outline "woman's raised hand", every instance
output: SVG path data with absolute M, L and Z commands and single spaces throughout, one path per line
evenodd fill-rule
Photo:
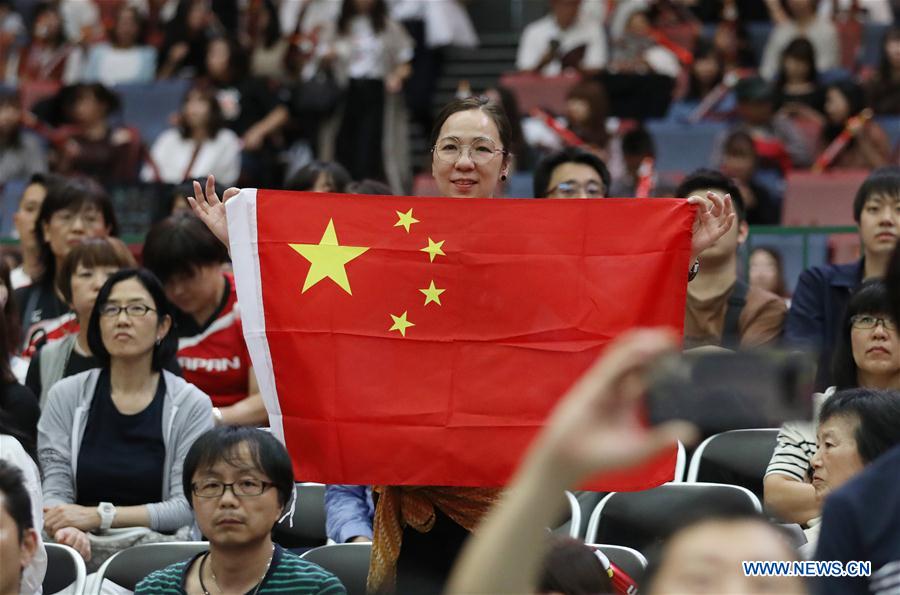
M 193 211 L 218 239 L 228 248 L 229 242 L 225 202 L 240 192 L 238 188 L 233 187 L 226 189 L 220 201 L 215 189 L 215 179 L 213 175 L 208 175 L 205 191 L 198 181 L 193 182 L 195 196 L 186 198 Z
M 725 194 L 724 198 L 712 192 L 708 192 L 706 197 L 696 195 L 688 198 L 689 203 L 697 205 L 697 212 L 693 226 L 692 245 L 692 258 L 698 257 L 703 251 L 711 246 L 729 230 L 737 222 L 730 194 Z

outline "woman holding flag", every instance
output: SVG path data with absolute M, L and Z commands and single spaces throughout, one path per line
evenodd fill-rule
M 375 514 L 373 550 L 369 574 L 369 590 L 379 592 L 440 592 L 455 557 L 464 540 L 488 510 L 499 493 L 493 488 L 377 486 L 378 501 Z M 509 122 L 501 108 L 481 97 L 451 101 L 439 114 L 431 138 L 432 172 L 441 195 L 452 198 L 492 198 L 508 175 L 511 156 L 509 150 L 511 135 Z M 735 218 L 729 199 L 710 194 L 706 197 L 691 197 L 688 201 L 698 206 L 693 232 L 692 252 L 695 256 L 712 244 L 730 228 Z M 228 244 L 228 232 L 224 202 L 239 192 L 236 188 L 227 189 L 221 201 L 216 193 L 214 178 L 207 179 L 205 194 L 199 182 L 194 182 L 195 196 L 188 199 L 194 211 L 223 243 Z

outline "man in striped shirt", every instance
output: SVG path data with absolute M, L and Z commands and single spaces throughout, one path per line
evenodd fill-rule
M 326 570 L 287 551 L 272 542 L 271 532 L 291 500 L 294 490 L 293 470 L 287 451 L 271 434 L 253 428 L 225 426 L 207 432 L 196 441 L 185 458 L 183 472 L 184 491 L 188 494 L 200 529 L 210 542 L 210 550 L 151 574 L 137 585 L 135 594 L 186 595 L 217 593 L 288 594 L 346 595 L 346 591 L 339 579 Z

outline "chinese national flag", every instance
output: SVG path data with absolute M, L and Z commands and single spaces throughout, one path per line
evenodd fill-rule
M 298 480 L 331 483 L 390 485 L 504 486 L 554 404 L 611 339 L 634 326 L 666 326 L 682 331 L 693 209 L 683 199 L 534 200 L 348 196 L 245 189 L 227 204 L 230 239 L 244 331 L 274 433 L 283 439 L 292 455 Z M 673 479 L 675 449 L 642 468 L 592 480 L 590 488 L 607 491 L 645 489 Z

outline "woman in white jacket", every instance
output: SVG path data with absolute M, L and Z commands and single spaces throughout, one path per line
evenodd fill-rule
M 172 309 L 157 278 L 144 269 L 124 269 L 112 275 L 99 292 L 89 324 L 88 341 L 92 352 L 104 366 L 60 380 L 52 389 L 38 425 L 38 454 L 43 473 L 45 511 L 44 524 L 48 536 L 84 552 L 89 544 L 90 568 L 96 568 L 109 554 L 135 543 L 168 539 L 163 535 L 180 531 L 186 538 L 193 516 L 181 485 L 182 461 L 196 438 L 214 425 L 210 399 L 194 386 L 161 368 L 177 349 L 177 340 L 172 330 Z M 111 528 L 144 528 L 122 534 L 107 534 Z
M 205 177 L 211 173 L 223 184 L 230 185 L 237 181 L 241 170 L 241 140 L 235 133 L 224 126 L 224 118 L 214 90 L 210 87 L 199 85 L 189 89 L 183 100 L 177 127 L 169 129 L 162 133 L 153 144 L 149 157 L 140 174 L 144 181 L 177 184 L 186 180 Z

